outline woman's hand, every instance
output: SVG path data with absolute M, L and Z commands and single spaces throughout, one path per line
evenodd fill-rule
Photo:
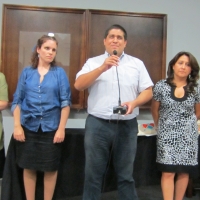
M 19 126 L 14 126 L 14 131 L 13 135 L 14 139 L 21 142 L 25 142 L 25 138 L 24 131 L 21 125 L 17 125 Z
M 60 143 L 64 141 L 65 135 L 65 129 L 58 129 L 55 134 L 54 138 L 53 143 Z

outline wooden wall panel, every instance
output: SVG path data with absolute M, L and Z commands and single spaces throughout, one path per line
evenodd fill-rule
M 69 78 L 70 83 L 72 92 L 72 100 L 74 108 L 83 108 L 84 104 L 84 92 L 79 92 L 74 88 L 74 84 L 75 76 L 78 71 L 85 61 L 85 43 L 86 39 L 85 22 L 85 10 L 67 9 L 40 8 L 36 7 L 30 7 L 18 6 L 4 5 L 3 31 L 2 40 L 2 58 L 1 71 L 5 74 L 9 87 L 9 100 L 12 101 L 14 93 L 18 79 L 18 75 L 19 57 L 19 37 L 20 31 L 33 32 L 39 32 L 48 34 L 49 32 L 58 33 L 65 33 L 70 34 L 70 49 L 69 66 L 64 66 L 63 62 L 57 60 L 59 65 L 65 69 L 69 68 L 66 72 Z M 58 53 L 59 51 L 59 43 L 58 45 Z M 37 40 L 33 43 L 36 44 Z M 30 40 L 32 39 L 30 36 Z
M 91 10 L 89 14 L 90 23 L 89 24 L 89 57 L 97 56 L 105 52 L 103 42 L 105 30 L 109 28 L 112 24 L 119 24 L 123 26 L 126 30 L 128 35 L 127 41 L 127 45 L 125 49 L 125 53 L 141 59 L 144 63 L 154 83 L 165 77 L 166 53 L 166 15 L 160 14 L 143 14 L 103 11 L 95 10 Z M 150 108 L 150 102 L 141 107 L 145 108 Z
M 70 50 L 69 62 L 69 66 L 64 65 L 61 60 L 57 60 L 59 65 L 61 65 L 65 70 L 69 78 L 72 92 L 72 108 L 81 109 L 87 107 L 87 91 L 79 92 L 74 88 L 74 83 L 76 74 L 81 68 L 88 58 L 104 53 L 105 49 L 103 43 L 104 33 L 107 28 L 113 24 L 120 24 L 127 30 L 128 36 L 128 41 L 125 53 L 135 56 L 143 61 L 154 83 L 165 77 L 166 49 L 166 26 L 167 16 L 163 14 L 153 14 L 131 13 L 111 11 L 93 10 L 58 8 L 52 8 L 11 5 L 5 5 L 4 6 L 3 18 L 2 45 L 2 60 L 0 69 L 5 74 L 9 88 L 9 100 L 12 101 L 18 78 L 18 69 L 20 65 L 19 60 L 19 41 L 20 31 L 35 32 L 49 32 L 70 34 L 70 42 L 69 46 Z M 142 107 L 144 108 L 150 108 L 150 102 L 149 102 Z M 58 47 L 58 54 L 59 52 L 59 45 Z

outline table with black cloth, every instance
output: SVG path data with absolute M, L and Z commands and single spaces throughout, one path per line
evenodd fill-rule
M 84 165 L 85 161 L 84 150 L 84 129 L 66 129 L 66 136 L 63 145 L 61 163 L 60 167 L 58 171 L 58 177 L 53 200 L 59 200 L 65 199 L 69 197 L 82 195 L 83 190 L 84 178 Z M 135 180 L 136 187 L 149 185 L 160 184 L 160 172 L 156 168 L 156 136 L 152 136 L 148 137 L 144 136 L 139 136 L 137 144 L 137 152 L 134 165 L 134 171 L 133 176 Z M 1 199 L 4 200 L 21 200 L 25 199 L 25 196 L 23 184 L 23 171 L 16 164 L 15 145 L 15 141 L 12 136 L 7 153 L 3 176 L 2 184 Z M 110 162 L 105 178 L 105 183 L 103 187 L 103 192 L 113 191 L 117 189 L 117 183 L 112 162 Z M 36 199 L 43 200 L 43 173 L 38 171 L 37 178 L 36 195 Z
M 4 165 L 5 161 L 5 153 L 4 148 L 0 150 L 0 178 L 2 178 L 3 174 Z

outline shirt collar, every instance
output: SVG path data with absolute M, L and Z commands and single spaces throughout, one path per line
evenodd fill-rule
M 123 51 L 120 57 L 120 61 L 124 56 L 125 55 L 124 51 Z M 110 55 L 106 50 L 105 52 L 105 53 L 107 56 L 108 58 Z

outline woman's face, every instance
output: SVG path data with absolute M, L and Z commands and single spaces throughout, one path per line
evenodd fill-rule
M 55 41 L 51 40 L 48 40 L 42 44 L 41 48 L 37 48 L 37 52 L 39 55 L 39 61 L 46 63 L 51 63 L 54 59 L 56 55 L 57 47 L 57 45 Z
M 189 57 L 185 55 L 182 55 L 177 61 L 174 65 L 173 68 L 174 73 L 174 77 L 183 78 L 187 78 L 190 73 L 191 73 L 191 68 L 190 64 Z

